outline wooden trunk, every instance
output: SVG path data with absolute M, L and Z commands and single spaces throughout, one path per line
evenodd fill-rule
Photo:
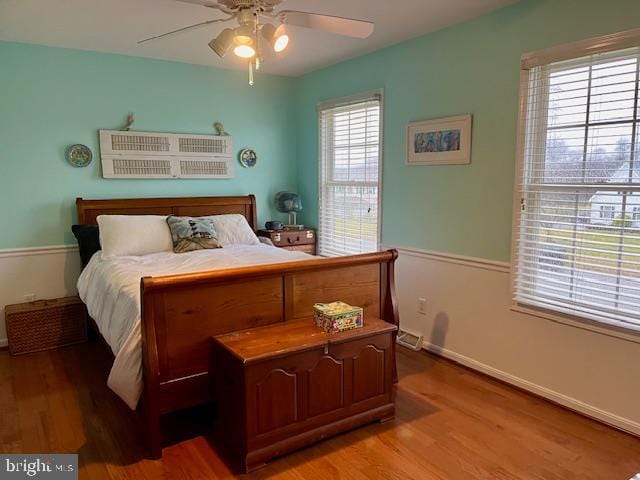
M 364 327 L 357 330 L 332 334 L 322 332 L 309 319 L 215 337 L 213 341 L 211 371 L 213 395 L 219 408 L 216 429 L 219 448 L 225 449 L 235 465 L 245 472 L 258 468 L 270 459 L 335 434 L 375 420 L 390 419 L 394 412 L 393 398 L 391 389 L 393 364 L 392 344 L 396 327 L 376 318 L 366 318 Z
M 302 251 L 314 255 L 316 254 L 316 233 L 314 229 L 306 228 L 302 230 L 259 230 L 256 232 L 258 236 L 269 238 L 276 247 L 278 247 L 293 251 Z

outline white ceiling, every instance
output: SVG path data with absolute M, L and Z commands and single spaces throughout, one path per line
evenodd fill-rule
M 216 24 L 197 30 L 141 45 L 135 44 L 138 40 L 188 25 L 225 15 L 215 10 L 172 0 L 0 0 L 0 40 L 21 42 L 156 58 L 228 68 L 246 68 L 246 64 L 231 54 L 221 61 L 206 45 L 227 24 Z M 375 21 L 375 32 L 367 39 L 354 39 L 291 26 L 291 43 L 284 53 L 266 59 L 264 71 L 275 74 L 297 76 L 313 70 L 464 21 L 516 2 L 518 0 L 288 0 L 283 3 L 282 8 Z

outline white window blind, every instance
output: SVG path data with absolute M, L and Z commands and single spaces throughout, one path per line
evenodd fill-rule
M 631 48 L 529 68 L 525 85 L 523 127 L 519 220 L 514 276 L 515 299 L 518 303 L 580 316 L 602 322 L 636 329 L 640 328 L 640 222 L 635 213 L 640 205 L 640 161 L 639 48 Z
M 318 246 L 320 255 L 333 256 L 377 251 L 379 240 L 379 207 L 381 160 L 381 123 L 382 95 L 378 92 L 346 100 L 321 104 L 318 108 L 319 116 L 320 167 L 319 178 L 319 225 Z

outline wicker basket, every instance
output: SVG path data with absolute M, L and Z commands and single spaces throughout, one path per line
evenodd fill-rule
M 86 308 L 78 297 L 67 297 L 58 299 L 46 300 L 14 305 L 6 305 L 5 310 L 6 325 L 10 354 L 16 355 L 40 351 L 87 341 Z

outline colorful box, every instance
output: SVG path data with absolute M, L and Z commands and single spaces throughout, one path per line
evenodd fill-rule
M 326 332 L 333 333 L 358 328 L 363 326 L 363 309 L 359 307 L 355 307 L 339 301 L 325 304 L 320 303 L 313 305 L 316 325 L 321 328 Z

